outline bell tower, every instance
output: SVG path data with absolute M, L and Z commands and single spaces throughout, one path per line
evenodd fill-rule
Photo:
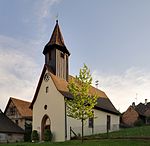
M 48 42 L 44 48 L 43 53 L 45 56 L 45 64 L 49 67 L 50 67 L 52 73 L 57 76 L 68 81 L 68 77 L 69 71 L 68 62 L 70 54 L 65 45 L 63 37 L 58 23 L 58 20 L 56 20 L 56 24 L 51 37 L 49 42 Z

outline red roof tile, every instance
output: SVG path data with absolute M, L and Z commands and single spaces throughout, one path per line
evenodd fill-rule
M 10 103 L 13 102 L 13 103 L 16 107 L 19 113 L 20 113 L 22 117 L 32 117 L 32 111 L 29 107 L 31 103 L 30 102 L 15 98 L 11 97 L 10 97 L 9 101 L 5 110 L 6 113 L 7 108 L 8 108 Z

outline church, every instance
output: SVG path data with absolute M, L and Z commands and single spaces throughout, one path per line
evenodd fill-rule
M 44 139 L 44 129 L 50 129 L 53 135 L 53 141 L 62 141 L 69 140 L 75 135 L 81 135 L 81 121 L 72 118 L 67 116 L 66 109 L 65 98 L 69 99 L 71 96 L 69 92 L 67 87 L 69 80 L 75 77 L 69 76 L 69 61 L 70 53 L 66 46 L 57 20 L 51 37 L 49 42 L 45 46 L 43 52 L 45 58 L 45 62 L 38 84 L 32 101 L 30 105 L 33 113 L 33 130 L 37 130 L 40 137 L 40 141 Z M 96 93 L 99 97 L 97 104 L 94 108 L 93 111 L 96 118 L 92 119 L 88 119 L 85 124 L 84 135 L 88 135 L 105 132 L 108 130 L 111 131 L 119 130 L 119 113 L 114 106 L 110 100 L 104 92 L 96 88 L 91 86 L 90 89 L 90 94 L 94 94 Z

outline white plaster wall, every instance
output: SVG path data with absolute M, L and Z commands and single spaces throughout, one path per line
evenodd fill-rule
M 53 141 L 65 141 L 65 112 L 64 108 L 65 108 L 64 102 L 64 98 L 56 88 L 51 78 L 50 78 L 48 82 L 46 82 L 43 80 L 36 100 L 33 106 L 33 130 L 37 130 L 39 133 L 41 138 L 41 124 L 43 116 L 46 114 L 49 116 L 51 124 L 51 130 L 53 134 Z M 46 93 L 46 88 L 48 85 L 49 89 L 48 93 Z M 47 110 L 44 109 L 44 105 L 47 105 Z
M 108 114 L 111 118 L 111 130 L 109 131 L 114 131 L 119 130 L 119 116 L 105 112 L 98 110 L 94 109 L 94 115 L 96 118 L 94 120 L 94 130 L 91 130 L 93 129 L 88 127 L 89 125 L 89 121 L 87 120 L 85 121 L 84 130 L 84 135 L 90 135 L 100 133 L 106 133 L 107 131 L 106 124 L 107 126 L 107 116 Z M 80 120 L 76 120 L 72 118 L 68 117 L 67 118 L 67 138 L 69 141 L 70 137 L 70 127 L 72 128 L 74 132 L 78 135 L 79 133 L 81 136 L 81 122 Z M 71 134 L 72 136 L 74 135 L 72 134 Z
M 105 133 L 107 130 L 106 125 L 107 127 L 107 116 L 108 114 L 111 118 L 111 124 L 110 129 L 111 127 L 110 131 L 114 131 L 119 130 L 119 125 L 120 119 L 118 115 L 111 114 L 106 112 L 94 109 L 94 114 L 96 118 L 94 120 L 94 133 Z

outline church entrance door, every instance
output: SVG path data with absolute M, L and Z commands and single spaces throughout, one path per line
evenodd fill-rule
M 44 140 L 44 131 L 47 129 L 51 130 L 51 126 L 50 119 L 48 116 L 49 115 L 44 115 L 42 119 L 41 126 L 41 140 Z

